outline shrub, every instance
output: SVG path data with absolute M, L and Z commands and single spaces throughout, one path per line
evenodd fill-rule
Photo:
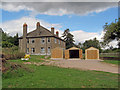
M 21 52 L 18 47 L 15 46 L 11 48 L 3 48 L 2 53 L 3 51 L 3 57 L 4 55 L 3 59 L 4 58 L 7 60 L 15 59 L 19 59 L 23 57 L 24 57 L 25 53 Z

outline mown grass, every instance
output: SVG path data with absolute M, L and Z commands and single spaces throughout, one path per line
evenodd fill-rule
M 32 72 L 21 68 L 17 69 L 16 70 L 12 72 L 8 71 L 8 72 L 3 74 L 3 84 L 2 82 L 3 88 L 118 88 L 118 74 L 109 73 L 105 72 L 97 71 L 86 71 L 73 69 L 63 68 L 56 67 L 50 66 L 44 66 L 28 65 L 24 65 L 28 68 L 32 70 Z M 37 58 L 36 56 L 35 58 Z
M 119 65 L 120 63 L 120 61 L 116 60 L 105 60 L 101 62 L 103 62 L 113 64 Z
M 25 62 L 44 62 L 45 56 L 46 55 L 31 55 L 29 60 L 25 61 L 25 60 L 18 59 L 14 60 L 7 60 L 10 62 L 22 63 Z M 49 58 L 49 57 L 48 56 L 48 58 Z
M 101 55 L 100 53 L 100 57 L 119 57 L 119 55 Z

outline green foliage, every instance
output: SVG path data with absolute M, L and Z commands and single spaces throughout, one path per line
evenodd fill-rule
M 2 32 L 2 47 L 4 48 L 9 47 L 7 48 L 14 46 L 18 46 L 19 45 L 18 34 L 18 32 L 15 36 L 11 37 L 13 36 L 8 36 L 10 35 L 4 32 Z
M 107 22 L 104 26 L 104 28 L 105 34 L 103 38 L 106 45 L 107 44 L 114 40 L 117 40 L 118 41 L 118 45 L 120 49 L 120 21 L 116 22 L 115 23 L 113 22 L 108 25 Z
M 74 38 L 72 37 L 75 37 L 71 34 L 69 29 L 66 29 L 64 32 L 62 38 L 63 36 L 65 43 L 66 41 L 66 49 L 70 48 L 74 46 Z
M 83 43 L 80 43 L 78 44 L 79 48 L 80 48 L 84 51 L 82 52 L 85 53 L 85 49 L 89 48 L 90 47 L 94 47 L 100 50 L 101 53 L 102 50 L 100 44 L 100 42 L 95 38 L 92 40 L 93 39 L 87 40 Z
M 9 47 L 15 46 L 13 44 L 7 41 L 2 41 L 2 45 L 3 49 L 5 47 L 11 48 Z
M 21 52 L 20 51 L 17 46 L 13 46 L 15 47 L 7 48 L 3 48 L 2 51 L 3 54 L 5 59 L 7 60 L 14 59 L 18 59 L 24 57 L 25 53 Z

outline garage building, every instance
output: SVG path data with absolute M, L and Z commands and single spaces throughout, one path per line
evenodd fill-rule
M 91 59 L 95 59 L 93 60 L 98 59 L 99 59 L 99 49 L 92 47 L 91 47 L 85 50 L 85 58 L 86 60 Z
M 77 47 L 72 47 L 72 48 L 65 50 L 65 59 L 75 58 L 79 58 L 82 59 L 82 49 L 76 48 Z

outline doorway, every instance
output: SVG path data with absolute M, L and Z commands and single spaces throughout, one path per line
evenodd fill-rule
M 79 50 L 69 50 L 69 54 L 70 56 L 68 57 L 73 58 L 79 58 Z

